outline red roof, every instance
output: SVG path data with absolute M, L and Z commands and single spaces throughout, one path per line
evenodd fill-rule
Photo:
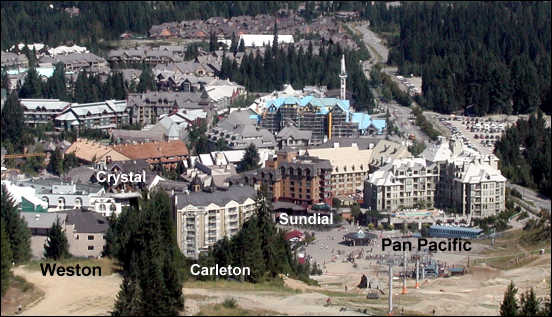
M 303 235 L 300 231 L 296 230 L 292 230 L 294 231 L 287 232 L 285 236 L 285 240 L 288 241 L 291 239 L 296 238 L 301 238 Z

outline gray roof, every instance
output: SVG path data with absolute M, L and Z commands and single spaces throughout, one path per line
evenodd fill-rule
M 165 140 L 163 131 L 153 130 L 144 131 L 142 130 L 131 130 L 117 129 L 113 129 L 111 132 L 114 141 L 121 141 L 122 143 L 131 142 L 144 142 L 163 141 Z
M 160 91 L 161 92 L 134 93 L 128 95 L 128 105 L 132 107 L 136 105 L 143 106 L 152 106 L 160 104 L 165 105 L 172 105 L 176 104 L 178 108 L 184 108 L 188 109 L 195 108 L 195 109 L 203 107 L 198 104 L 201 100 L 201 93 L 197 92 L 164 92 Z
M 93 168 L 86 166 L 80 166 L 82 167 L 77 167 L 72 169 L 67 172 L 65 176 L 71 181 L 75 183 L 80 183 L 84 184 L 89 183 L 91 178 L 96 172 Z
M 188 205 L 201 206 L 206 206 L 212 203 L 222 207 L 231 201 L 236 201 L 242 204 L 248 198 L 255 199 L 257 194 L 254 188 L 249 186 L 231 186 L 226 190 L 216 191 L 212 193 L 204 192 L 191 192 L 188 194 L 184 193 L 175 195 L 177 209 L 181 209 Z
M 373 144 L 374 146 L 381 141 L 381 138 L 366 138 L 363 137 L 359 138 L 332 138 L 325 143 L 315 147 L 318 148 L 333 148 L 335 143 L 339 143 L 339 147 L 351 147 L 353 143 L 357 144 L 359 150 L 369 149 L 370 144 Z
M 77 233 L 105 233 L 109 227 L 109 222 L 107 218 L 98 213 L 80 209 L 82 210 L 75 210 L 66 212 L 67 216 L 66 224 L 73 224 Z
M 21 212 L 21 216 L 26 222 L 28 227 L 32 229 L 47 229 L 51 228 L 54 223 L 55 223 L 57 218 L 59 218 L 62 225 L 65 221 L 65 215 L 58 213 L 47 213 L 25 212 Z
M 277 136 L 277 138 L 287 139 L 287 138 L 291 137 L 295 139 L 305 139 L 310 140 L 312 136 L 312 131 L 300 130 L 297 128 L 293 126 L 288 126 L 290 127 L 286 127 L 279 132 Z

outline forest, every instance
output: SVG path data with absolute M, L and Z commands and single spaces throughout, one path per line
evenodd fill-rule
M 240 65 L 227 58 L 223 58 L 220 76 L 223 80 L 227 78 L 245 86 L 248 91 L 259 92 L 266 92 L 282 89 L 283 84 L 290 83 L 294 89 L 301 89 L 307 85 L 318 85 L 327 86 L 328 90 L 339 88 L 340 84 L 339 74 L 340 70 L 340 61 L 342 54 L 345 54 L 348 75 L 347 82 L 348 89 L 352 94 L 357 111 L 369 111 L 374 107 L 373 95 L 368 88 L 370 83 L 363 74 L 359 61 L 368 59 L 367 52 L 344 50 L 337 44 L 320 42 L 319 54 L 314 54 L 311 42 L 305 51 L 301 46 L 297 50 L 293 44 L 286 48 L 275 46 L 267 46 L 263 54 L 259 51 L 245 55 Z
M 284 7 L 297 8 L 298 3 L 291 1 L 266 1 L 262 2 L 252 1 L 142 1 L 138 2 L 130 1 L 99 2 L 93 1 L 73 1 L 53 2 L 31 1 L 2 1 L 1 6 L 1 47 L 3 51 L 17 43 L 23 42 L 30 43 L 42 43 L 52 46 L 56 46 L 68 42 L 93 46 L 101 39 L 109 40 L 116 39 L 124 32 L 134 32 L 140 34 L 146 34 L 152 25 L 160 24 L 166 22 L 194 19 L 205 19 L 215 16 L 231 17 L 243 15 L 271 14 Z M 72 17 L 63 9 L 74 7 L 79 9 L 80 13 Z M 49 4 L 54 4 L 52 9 Z
M 422 105 L 437 112 L 448 113 L 469 109 L 469 113 L 478 116 L 493 113 L 505 113 L 509 114 L 530 113 L 539 107 L 548 114 L 552 111 L 550 102 L 551 40 L 550 24 L 551 20 L 550 2 L 477 2 L 445 4 L 437 2 L 431 5 L 424 3 L 404 3 L 397 12 L 400 26 L 400 34 L 390 52 L 388 63 L 397 65 L 402 75 L 421 75 L 423 80 L 422 90 L 423 94 Z
M 536 189 L 544 195 L 549 196 L 552 191 L 552 160 L 551 127 L 545 128 L 545 121 L 542 112 L 538 110 L 537 114 L 532 114 L 528 120 L 521 119 L 517 121 L 516 125 L 507 129 L 502 137 L 495 145 L 495 153 L 500 160 L 499 167 L 505 177 L 507 177 L 511 182 Z

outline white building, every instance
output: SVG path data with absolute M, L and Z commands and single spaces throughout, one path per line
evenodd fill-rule
M 185 256 L 197 259 L 200 252 L 207 252 L 209 247 L 225 237 L 230 238 L 238 232 L 243 224 L 255 211 L 255 204 L 256 192 L 252 187 L 244 186 L 231 186 L 226 191 L 204 192 L 199 190 L 186 193 L 174 194 L 173 199 L 177 228 L 177 239 L 179 247 Z
M 449 141 L 441 137 L 438 143 L 431 145 L 417 158 L 395 160 L 369 175 L 364 186 L 364 201 L 368 208 L 375 210 L 387 210 L 393 212 L 400 209 L 417 207 L 421 208 L 430 207 L 451 208 L 465 216 L 478 217 L 488 217 L 505 210 L 505 187 L 506 179 L 497 168 L 498 157 L 491 155 L 483 155 L 464 146 L 460 139 L 453 139 Z
M 240 37 L 240 44 L 243 39 L 245 47 L 260 47 L 268 45 L 272 45 L 274 39 L 274 35 L 268 34 L 270 35 L 262 34 L 241 34 Z M 278 44 L 289 44 L 294 43 L 293 35 L 282 35 L 278 34 Z

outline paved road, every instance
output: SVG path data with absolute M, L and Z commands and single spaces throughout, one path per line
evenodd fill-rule
M 532 202 L 539 210 L 544 209 L 550 211 L 551 209 L 551 202 L 550 198 L 545 197 L 531 189 L 515 184 L 507 183 L 507 187 L 517 189 L 522 195 L 522 199 L 526 201 Z

